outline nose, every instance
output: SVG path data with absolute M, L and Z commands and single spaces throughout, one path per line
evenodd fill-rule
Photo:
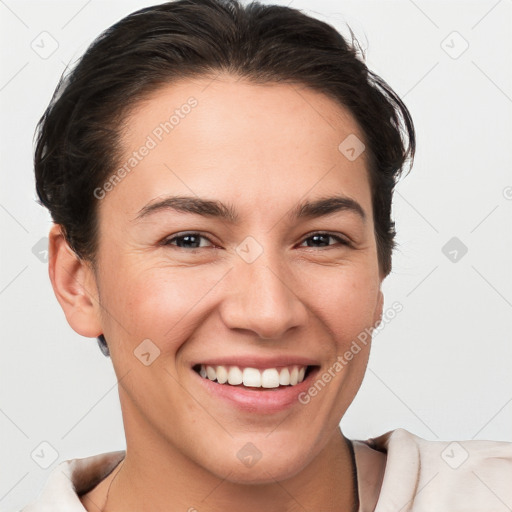
M 300 285 L 283 262 L 281 257 L 281 264 L 278 257 L 268 257 L 265 252 L 255 261 L 250 264 L 242 260 L 238 260 L 229 275 L 226 285 L 228 291 L 220 306 L 220 314 L 226 326 L 232 329 L 241 329 L 250 331 L 265 339 L 282 339 L 290 328 L 304 326 L 307 318 L 307 309 L 300 297 Z

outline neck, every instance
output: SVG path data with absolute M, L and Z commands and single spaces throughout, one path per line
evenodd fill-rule
M 154 443 L 148 443 L 144 446 L 129 444 L 127 435 L 127 447 L 126 456 L 111 484 L 103 512 L 116 512 L 145 509 L 159 512 L 219 510 L 232 509 L 247 512 L 291 512 L 307 510 L 321 510 L 325 512 L 354 512 L 358 507 L 357 484 L 353 469 L 352 455 L 349 442 L 337 427 L 323 450 L 304 468 L 292 477 L 285 480 L 258 484 L 242 484 L 229 481 L 229 472 L 225 478 L 219 478 L 188 459 L 178 450 L 168 446 L 164 449 L 158 449 Z

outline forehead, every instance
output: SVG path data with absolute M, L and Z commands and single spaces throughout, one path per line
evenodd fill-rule
M 127 118 L 122 131 L 126 149 L 149 134 L 160 143 L 172 132 L 175 137 L 186 130 L 188 137 L 193 130 L 197 144 L 201 140 L 223 146 L 248 135 L 253 136 L 255 144 L 262 139 L 267 143 L 273 138 L 277 144 L 287 143 L 279 148 L 283 151 L 295 149 L 300 152 L 301 142 L 311 142 L 307 145 L 332 146 L 333 142 L 340 141 L 352 133 L 362 140 L 364 136 L 353 116 L 347 108 L 331 98 L 302 84 L 273 82 L 258 84 L 242 78 L 228 75 L 213 77 L 201 77 L 188 79 L 162 86 L 133 107 Z M 243 150 L 248 151 L 251 145 L 244 138 Z M 265 151 L 265 147 L 258 147 L 260 152 Z
M 133 210 L 160 195 L 172 192 L 188 195 L 212 195 L 220 199 L 227 194 L 250 206 L 251 202 L 283 204 L 283 194 L 295 202 L 309 195 L 325 195 L 330 192 L 340 192 L 352 197 L 356 193 L 360 202 L 370 201 L 365 151 L 357 159 L 350 159 L 343 153 L 345 140 L 354 141 L 363 147 L 364 135 L 348 110 L 329 97 L 299 84 L 279 83 L 257 84 L 232 76 L 212 79 L 204 77 L 179 81 L 160 88 L 134 107 L 126 118 L 122 132 L 122 152 L 117 169 L 124 168 L 123 179 L 109 194 L 112 200 L 133 204 Z

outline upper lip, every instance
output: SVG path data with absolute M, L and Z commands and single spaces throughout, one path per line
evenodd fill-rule
M 212 366 L 236 366 L 244 368 L 250 367 L 260 369 L 297 365 L 298 366 L 319 366 L 319 362 L 310 358 L 300 356 L 286 355 L 271 357 L 255 356 L 239 356 L 219 357 L 204 359 L 193 364 L 193 366 L 200 365 L 200 364 Z

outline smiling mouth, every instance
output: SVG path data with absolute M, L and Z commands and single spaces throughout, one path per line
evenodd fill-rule
M 223 365 L 212 365 L 196 364 L 192 369 L 203 378 L 224 385 L 235 387 L 240 387 L 257 390 L 263 390 L 278 389 L 292 387 L 302 382 L 309 377 L 311 373 L 317 370 L 320 366 L 306 365 L 292 365 L 281 367 L 261 369 L 250 367 L 242 367 L 231 365 L 227 366 Z

